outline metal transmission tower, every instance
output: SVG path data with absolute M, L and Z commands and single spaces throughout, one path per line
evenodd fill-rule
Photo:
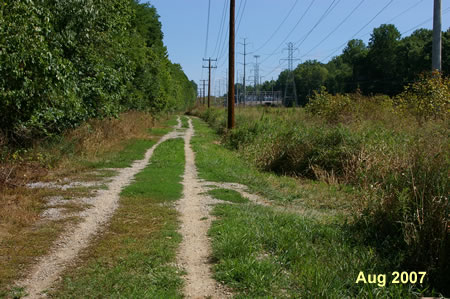
M 291 105 L 295 107 L 297 104 L 297 94 L 296 90 L 295 77 L 293 72 L 294 66 L 293 68 L 294 62 L 301 59 L 295 59 L 294 57 L 294 53 L 297 49 L 298 48 L 294 48 L 294 43 L 290 42 L 286 45 L 289 46 L 283 50 L 288 50 L 288 58 L 286 59 L 282 59 L 282 61 L 288 61 L 288 74 L 286 79 L 284 96 L 283 99 L 283 103 L 286 107 Z M 292 94 L 290 95 L 288 94 L 289 86 L 291 83 L 292 90 Z
M 256 91 L 256 87 L 259 82 L 259 69 L 258 58 L 261 56 L 259 55 L 254 55 L 254 57 L 256 60 L 254 66 L 254 85 Z
M 217 59 L 213 59 L 209 58 L 210 59 L 203 59 L 203 61 L 207 61 L 209 62 L 208 66 L 203 66 L 203 68 L 208 68 L 209 70 L 208 88 L 208 108 L 210 108 L 210 104 L 211 90 L 211 69 L 213 68 L 217 68 L 217 66 L 213 67 L 211 66 L 211 62 L 214 61 L 215 61 L 216 63 Z
M 244 60 L 243 67 L 244 65 L 243 80 L 243 90 L 244 88 L 243 95 L 243 102 L 245 106 L 246 100 L 246 65 L 247 67 L 246 58 L 247 54 L 246 50 L 246 46 L 249 44 L 246 42 L 247 38 L 244 38 L 244 42 L 242 43 L 238 43 L 244 46 L 244 52 L 239 54 L 241 54 L 244 56 Z
M 442 57 L 442 22 L 441 18 L 442 14 L 442 10 L 441 6 L 442 6 L 441 0 L 434 0 L 434 6 L 433 29 L 432 53 L 432 71 L 438 70 L 437 71 L 441 72 L 441 68 L 442 64 L 441 61 Z
M 254 89 L 256 96 L 256 100 L 258 100 L 258 92 L 257 87 L 259 83 L 259 67 L 258 58 L 261 56 L 259 55 L 255 55 L 253 56 L 256 60 L 254 66 Z

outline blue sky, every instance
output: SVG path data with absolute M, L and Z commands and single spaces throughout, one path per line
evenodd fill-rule
M 283 50 L 288 42 L 294 42 L 298 49 L 295 53 L 296 58 L 301 59 L 297 63 L 310 59 L 326 62 L 334 56 L 340 54 L 347 41 L 353 38 L 363 39 L 367 45 L 372 29 L 386 23 L 394 24 L 404 37 L 411 34 L 414 28 L 432 28 L 433 0 L 269 0 L 236 0 L 237 25 L 239 24 L 236 40 L 242 42 L 245 37 L 249 43 L 247 61 L 247 77 L 253 76 L 254 55 L 260 55 L 260 75 L 264 76 L 261 81 L 276 79 L 278 75 L 287 65 L 280 60 L 287 57 L 287 52 Z M 213 93 L 223 90 L 226 74 L 228 49 L 227 47 L 228 37 L 227 33 L 229 17 L 225 18 L 225 26 L 221 27 L 224 8 L 227 3 L 226 13 L 228 13 L 228 0 L 211 0 L 208 43 L 206 43 L 207 32 L 208 0 L 151 0 L 150 4 L 156 7 L 162 23 L 165 44 L 168 48 L 169 56 L 172 61 L 180 64 L 190 79 L 199 83 L 199 79 L 207 79 L 207 70 L 202 68 L 202 58 L 219 58 L 218 67 L 213 73 L 212 86 Z M 443 17 L 443 31 L 450 27 L 450 3 L 446 0 L 442 0 Z M 243 65 L 237 64 L 238 79 L 242 81 Z M 243 52 L 243 47 L 237 43 L 235 52 Z M 243 55 L 237 54 L 236 61 L 243 62 Z M 221 29 L 223 33 L 219 41 Z

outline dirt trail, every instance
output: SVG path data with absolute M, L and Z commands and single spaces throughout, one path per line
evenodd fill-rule
M 77 256 L 81 250 L 87 247 L 91 238 L 101 230 L 111 217 L 118 206 L 120 192 L 123 188 L 131 183 L 134 176 L 146 167 L 153 153 L 157 146 L 168 139 L 180 137 L 179 133 L 174 131 L 165 135 L 153 146 L 146 153 L 144 159 L 136 161 L 128 168 L 120 169 L 118 175 L 112 178 L 107 190 L 99 190 L 92 207 L 88 209 L 83 213 L 82 222 L 75 226 L 68 229 L 55 243 L 50 253 L 40 259 L 32 269 L 30 274 L 25 280 L 16 283 L 17 285 L 25 288 L 28 294 L 29 298 L 38 298 L 46 296 L 41 293 L 51 287 L 54 282 L 58 279 L 61 273 Z M 178 118 L 178 125 L 174 128 L 181 128 L 181 122 Z
M 178 264 L 186 270 L 184 294 L 187 298 L 224 298 L 229 297 L 230 293 L 228 292 L 212 278 L 211 264 L 209 260 L 211 255 L 210 241 L 206 235 L 211 224 L 211 216 L 210 218 L 211 204 L 218 203 L 209 196 L 204 194 L 206 190 L 203 182 L 198 179 L 197 170 L 195 166 L 195 155 L 190 144 L 190 140 L 194 133 L 191 119 L 189 119 L 189 127 L 185 134 L 185 152 L 186 158 L 185 173 L 183 179 L 183 197 L 178 202 L 177 207 L 180 214 L 181 225 L 180 232 L 183 238 L 178 254 Z

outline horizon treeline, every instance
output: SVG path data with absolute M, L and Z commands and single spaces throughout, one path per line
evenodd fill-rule
M 307 104 L 314 91 L 320 91 L 323 85 L 331 94 L 344 93 L 352 93 L 358 91 L 365 95 L 385 94 L 391 96 L 399 94 L 404 90 L 404 86 L 417 80 L 422 73 L 431 73 L 432 30 L 424 29 L 418 29 L 410 35 L 403 38 L 397 28 L 391 24 L 384 24 L 374 29 L 367 45 L 361 39 L 354 39 L 349 41 L 341 54 L 336 56 L 325 64 L 315 60 L 308 60 L 298 65 L 294 71 L 297 96 L 297 104 L 303 106 Z M 289 72 L 285 69 L 276 80 L 268 81 L 257 87 L 262 91 L 269 91 L 273 89 L 285 93 L 287 79 Z M 442 72 L 446 77 L 450 71 L 450 28 L 441 35 L 443 39 L 442 60 Z M 293 93 L 292 87 L 288 86 L 289 96 Z M 255 86 L 249 86 L 246 91 L 253 91 Z
M 76 127 L 88 119 L 97 118 L 117 117 L 119 113 L 129 110 L 149 111 L 155 113 L 185 108 L 194 103 L 197 90 L 196 84 L 188 79 L 179 64 L 172 63 L 168 58 L 167 50 L 163 43 L 163 35 L 159 18 L 155 8 L 148 4 L 141 4 L 136 0 L 105 0 L 89 1 L 69 0 L 63 1 L 49 0 L 21 1 L 0 1 L 0 129 L 3 136 L 11 142 L 20 143 L 35 138 L 59 133 L 68 128 Z

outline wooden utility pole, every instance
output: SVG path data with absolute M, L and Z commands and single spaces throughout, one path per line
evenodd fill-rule
M 213 68 L 217 68 L 217 65 L 216 67 L 212 67 L 211 64 L 212 61 L 217 61 L 217 59 L 213 59 L 209 58 L 210 59 L 203 59 L 203 61 L 207 61 L 209 62 L 208 66 L 203 66 L 203 68 L 208 68 L 209 70 L 208 88 L 208 108 L 210 108 L 210 104 L 211 90 L 211 69 Z
M 432 53 L 432 71 L 436 71 L 442 72 L 441 66 L 442 66 L 441 60 L 442 62 L 442 23 L 441 19 L 442 13 L 442 0 L 434 0 L 434 6 L 433 29 Z
M 245 41 L 248 39 L 244 38 L 244 43 L 239 43 L 244 46 L 244 51 L 245 52 L 241 53 L 244 57 L 244 61 L 243 66 L 244 66 L 243 83 L 243 88 L 244 92 L 243 99 L 244 106 L 245 106 L 246 100 L 246 64 L 247 66 L 246 59 L 247 54 L 246 50 L 246 46 L 249 44 Z
M 205 85 L 207 80 L 199 80 L 203 82 L 203 98 L 202 103 L 204 106 L 205 102 L 205 93 L 206 89 Z
M 230 0 L 230 15 L 229 38 L 229 66 L 228 99 L 228 129 L 233 129 L 235 125 L 234 104 L 235 106 L 235 89 L 234 82 L 235 70 L 234 72 L 235 64 L 235 0 Z

